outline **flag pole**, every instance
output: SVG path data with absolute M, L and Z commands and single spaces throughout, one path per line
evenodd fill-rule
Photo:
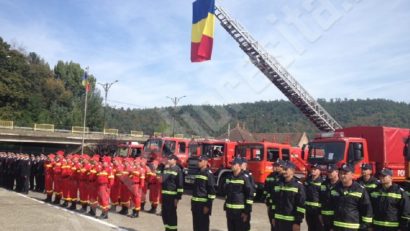
M 84 142 L 86 126 L 87 110 L 87 103 L 89 87 L 88 84 L 88 80 L 87 78 L 85 85 L 85 93 L 86 91 L 85 98 L 84 114 L 83 123 L 83 127 L 82 140 L 81 151 L 81 155 L 85 154 L 84 153 Z M 87 66 L 85 75 L 87 75 L 88 69 L 89 69 Z

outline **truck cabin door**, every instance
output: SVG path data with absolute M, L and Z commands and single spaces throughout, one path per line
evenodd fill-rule
M 361 172 L 361 165 L 364 158 L 363 148 L 363 144 L 359 142 L 351 142 L 350 144 L 349 142 L 348 152 L 347 163 L 353 167 L 355 172 L 353 173 L 357 174 L 360 174 Z
M 287 161 L 291 161 L 290 158 L 290 150 L 288 149 L 282 149 L 282 160 Z
M 212 147 L 212 151 L 210 153 L 210 165 L 211 171 L 215 172 L 216 171 L 223 166 L 223 162 L 224 160 L 223 158 L 225 150 L 226 147 L 223 145 L 215 145 Z

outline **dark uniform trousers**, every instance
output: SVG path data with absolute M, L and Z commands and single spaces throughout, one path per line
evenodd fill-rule
M 323 229 L 325 231 L 330 231 L 330 228 L 331 230 L 333 224 L 332 223 L 333 219 L 334 219 L 332 215 L 323 215 L 322 213 Z
M 203 209 L 206 205 L 206 203 L 202 202 L 196 202 L 192 201 L 191 205 L 191 209 L 193 218 L 193 231 L 209 231 L 210 218 L 210 214 L 205 214 L 203 213 Z
M 273 230 L 278 231 L 292 231 L 292 227 L 294 223 L 292 222 L 285 221 L 283 220 L 275 219 L 275 229 Z
M 176 196 L 170 195 L 162 194 L 162 203 L 161 212 L 163 223 L 165 226 L 165 230 L 170 230 L 174 231 L 177 230 L 177 207 L 175 207 L 175 204 Z
M 315 212 L 309 212 L 309 209 L 307 209 L 306 217 L 306 221 L 308 226 L 308 231 L 322 231 L 323 229 L 323 227 L 320 221 L 319 216 L 319 211 L 316 210 Z
M 239 210 L 227 209 L 226 212 L 227 221 L 228 231 L 248 231 L 247 229 L 246 222 L 243 222 L 241 215 L 242 210 Z

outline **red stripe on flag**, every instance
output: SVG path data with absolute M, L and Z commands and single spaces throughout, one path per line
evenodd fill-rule
M 213 39 L 213 38 L 203 35 L 200 43 L 192 43 L 191 41 L 191 62 L 200 62 L 208 60 L 210 60 L 212 55 Z

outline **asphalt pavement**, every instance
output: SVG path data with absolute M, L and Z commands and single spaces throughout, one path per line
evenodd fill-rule
M 0 230 L 27 230 L 34 231 L 55 230 L 60 231 L 87 230 L 99 230 L 103 231 L 108 230 L 151 231 L 160 231 L 164 230 L 160 214 L 152 214 L 145 212 L 141 212 L 139 218 L 133 218 L 116 213 L 110 212 L 108 220 L 102 220 L 85 215 L 77 211 L 74 212 L 61 207 L 43 202 L 45 195 L 40 193 L 31 192 L 27 195 L 17 193 L 0 188 Z M 192 219 L 190 207 L 190 195 L 186 193 L 178 205 L 178 230 L 183 231 L 188 231 L 192 230 Z M 222 198 L 218 198 L 214 201 L 211 219 L 210 231 L 226 231 L 227 229 L 225 214 L 223 207 L 224 202 Z M 254 203 L 251 224 L 252 230 L 263 230 L 270 231 L 266 210 L 266 206 L 262 203 Z M 307 230 L 306 225 L 302 224 L 302 230 Z M 98 210 L 97 216 L 101 213 Z M 149 204 L 145 209 L 149 209 Z M 76 207 L 80 210 L 80 205 Z

